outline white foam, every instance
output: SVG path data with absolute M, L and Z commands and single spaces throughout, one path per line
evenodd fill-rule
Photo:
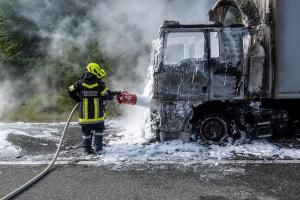
M 172 163 L 176 162 L 182 164 L 193 164 L 198 162 L 200 163 L 206 160 L 213 160 L 217 163 L 219 161 L 234 158 L 234 156 L 239 155 L 245 157 L 254 156 L 269 159 L 300 159 L 300 149 L 295 149 L 279 148 L 278 146 L 271 144 L 266 141 L 256 141 L 252 143 L 239 146 L 235 146 L 223 147 L 215 145 L 207 147 L 194 143 L 187 143 L 183 144 L 180 140 L 177 140 L 166 143 L 157 143 L 149 145 L 135 144 L 136 145 L 116 144 L 110 147 L 106 148 L 106 152 L 100 162 L 104 164 L 120 164 L 125 162 L 130 163 L 149 163 L 153 162 L 157 163 Z
M 223 163 L 229 160 L 241 159 L 250 160 L 255 159 L 262 160 L 266 159 L 271 160 L 300 159 L 300 149 L 294 148 L 283 148 L 264 140 L 253 141 L 251 143 L 238 146 L 217 146 L 219 145 L 204 146 L 197 143 L 184 143 L 179 140 L 161 143 L 155 143 L 144 145 L 145 139 L 136 129 L 130 129 L 113 132 L 112 129 L 117 128 L 120 121 L 116 119 L 107 121 L 107 134 L 108 143 L 105 149 L 105 154 L 100 156 L 93 162 L 99 165 L 113 165 L 149 164 L 172 164 L 177 163 L 183 165 L 190 165 L 207 162 Z M 52 135 L 56 132 L 47 133 L 48 130 L 55 131 L 59 131 L 52 126 L 22 123 L 12 124 L 0 125 L 0 160 L 7 160 L 10 156 L 12 161 L 22 150 L 6 140 L 9 134 L 24 135 L 31 137 L 38 137 L 49 138 L 49 140 L 56 140 L 59 135 L 57 132 L 55 137 Z M 75 160 L 89 160 L 90 158 L 80 154 L 80 150 L 76 149 L 69 152 L 67 150 L 61 153 L 59 160 L 66 160 L 70 161 Z M 33 162 L 38 161 L 46 161 L 51 159 L 53 155 L 49 151 L 46 155 L 32 156 L 24 155 L 22 158 L 23 161 Z M 35 131 L 31 132 L 31 128 L 37 132 L 37 126 L 41 132 L 38 136 Z M 77 141 L 80 142 L 80 137 Z
M 60 136 L 59 131 L 55 126 L 60 126 L 63 124 L 61 123 L 53 123 L 49 124 L 45 123 L 31 123 L 17 122 L 15 123 L 0 123 L 0 158 L 3 159 L 7 159 L 11 158 L 12 159 L 19 155 L 21 153 L 22 149 L 8 141 L 8 137 L 10 134 L 15 135 L 21 135 L 36 138 L 41 138 L 46 139 L 53 140 L 57 141 L 58 140 Z M 46 145 L 48 144 L 44 144 L 42 145 Z
M 11 130 L 1 130 L 0 133 L 0 152 L 1 158 L 8 158 L 17 156 L 20 153 L 21 149 L 17 147 L 12 145 L 11 143 L 7 141 L 7 137 L 11 132 Z
M 31 123 L 18 122 L 14 123 L 0 123 L 0 135 L 2 131 L 10 131 L 11 134 L 28 136 L 30 137 L 39 138 L 56 139 L 54 140 L 59 139 L 59 134 L 58 136 L 59 130 L 54 126 L 60 126 L 60 127 L 64 124 L 60 123 L 48 123 L 50 124 L 44 123 Z

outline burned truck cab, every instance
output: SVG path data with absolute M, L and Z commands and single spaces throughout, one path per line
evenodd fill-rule
M 298 76 L 299 66 L 297 50 L 299 38 L 294 25 L 295 17 L 300 5 L 299 1 L 267 0 L 218 0 L 209 12 L 209 20 L 215 24 L 203 25 L 184 25 L 174 21 L 167 21 L 161 26 L 159 39 L 154 43 L 153 54 L 153 96 L 151 102 L 151 127 L 159 139 L 194 138 L 209 143 L 221 143 L 232 142 L 240 143 L 250 138 L 265 138 L 290 134 L 300 132 L 299 101 L 299 85 Z
M 241 101 L 245 99 L 244 87 L 246 72 L 245 70 L 246 66 L 245 59 L 248 55 L 248 29 L 241 25 L 230 26 L 226 27 L 217 25 L 183 25 L 178 22 L 172 21 L 166 21 L 161 27 L 159 40 L 157 40 L 153 54 L 154 76 L 153 96 L 151 110 L 151 120 L 152 130 L 158 135 L 161 140 L 174 139 L 179 138 L 196 131 L 200 128 L 198 122 L 202 117 L 195 115 L 205 112 L 199 110 L 204 109 L 208 106 L 217 109 L 220 104 L 229 101 Z M 224 130 L 228 127 L 222 125 L 225 121 L 217 114 L 211 113 L 211 119 L 221 118 L 218 120 L 213 120 L 208 123 L 216 124 L 211 128 L 219 130 L 208 130 L 214 132 L 210 139 L 220 141 L 229 134 Z

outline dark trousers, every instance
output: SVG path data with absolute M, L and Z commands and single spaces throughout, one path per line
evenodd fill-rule
M 102 123 L 90 124 L 83 124 L 82 127 L 82 134 L 83 132 L 82 143 L 83 147 L 88 150 L 92 148 L 92 138 L 94 135 L 94 145 L 95 151 L 102 151 L 103 147 L 103 134 L 105 129 L 104 122 L 100 122 Z

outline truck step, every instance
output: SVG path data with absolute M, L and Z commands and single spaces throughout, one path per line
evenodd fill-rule
M 261 139 L 264 138 L 268 138 L 272 136 L 272 134 L 267 134 L 263 135 L 258 135 L 257 137 Z
M 300 129 L 298 129 L 300 128 L 296 129 L 294 135 L 296 136 L 300 136 Z

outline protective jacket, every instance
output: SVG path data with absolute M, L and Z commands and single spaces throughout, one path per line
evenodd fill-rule
M 69 94 L 72 99 L 80 103 L 79 122 L 81 124 L 93 124 L 97 123 L 104 122 L 105 116 L 105 109 L 103 103 L 104 100 L 112 100 L 113 96 L 112 92 L 105 85 L 105 83 L 95 76 L 90 74 L 86 75 L 81 79 L 74 84 L 69 87 Z

